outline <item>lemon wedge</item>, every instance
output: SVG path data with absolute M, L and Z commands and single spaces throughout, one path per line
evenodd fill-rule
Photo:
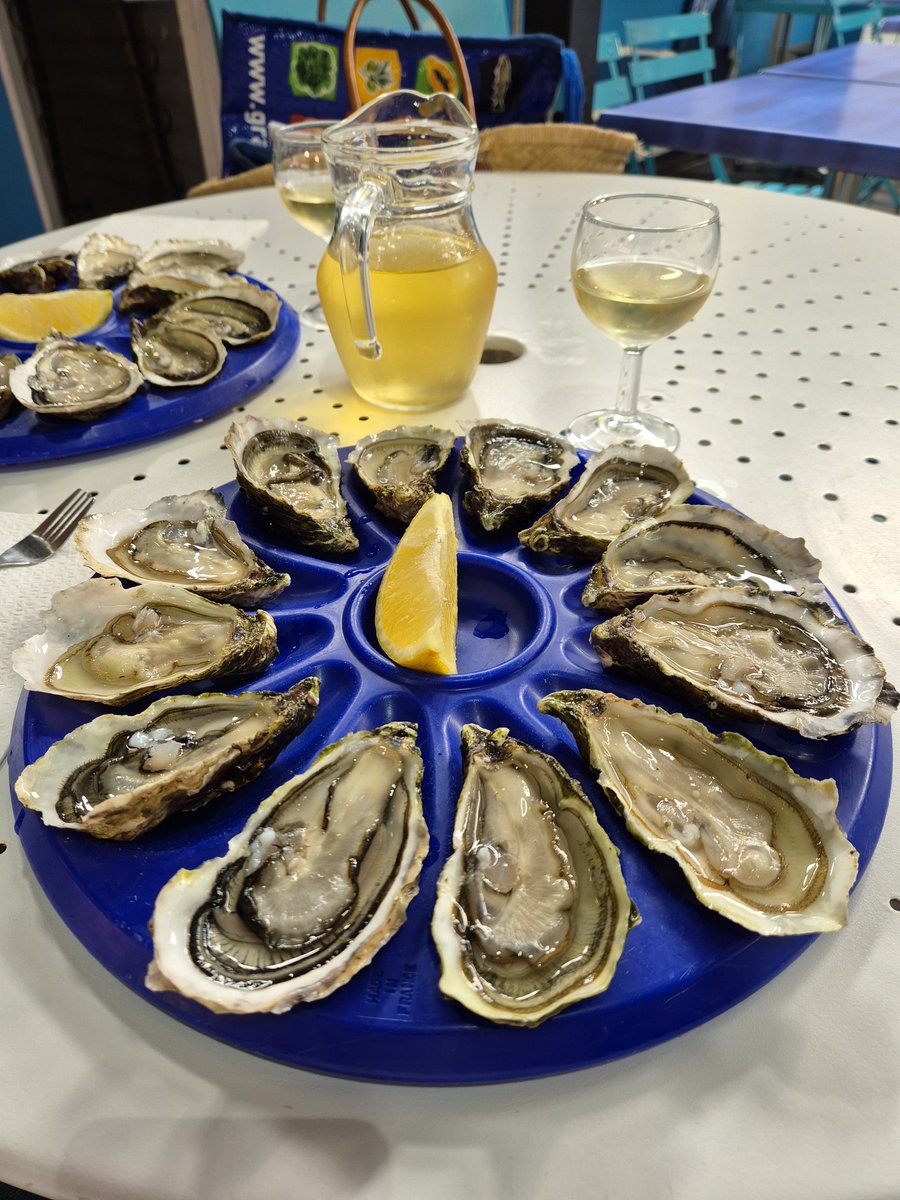
M 112 308 L 113 297 L 111 290 L 73 289 L 42 294 L 0 294 L 0 337 L 17 342 L 36 342 L 54 332 L 70 337 L 81 335 L 98 328 L 107 318 Z
M 457 590 L 457 541 L 451 500 L 445 493 L 434 493 L 415 515 L 397 545 L 385 571 L 376 599 L 375 630 L 380 647 L 391 660 L 401 666 L 436 674 L 456 674 Z

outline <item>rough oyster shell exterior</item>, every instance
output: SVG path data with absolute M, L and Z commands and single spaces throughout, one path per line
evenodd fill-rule
M 123 356 L 102 346 L 52 335 L 39 342 L 33 355 L 9 372 L 8 386 L 20 404 L 44 416 L 89 420 L 127 402 L 143 383 L 142 375 L 135 364 Z
M 85 288 L 105 288 L 115 284 L 126 278 L 132 271 L 141 251 L 141 247 L 118 236 L 99 233 L 88 235 L 78 252 L 76 262 L 79 286 Z

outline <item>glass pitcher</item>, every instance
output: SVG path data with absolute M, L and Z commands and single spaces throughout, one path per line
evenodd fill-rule
M 323 134 L 323 147 L 333 184 L 337 208 L 333 234 L 317 272 L 318 291 L 334 343 L 352 385 L 361 398 L 387 409 L 430 410 L 460 398 L 471 380 L 481 356 L 496 291 L 497 269 L 475 226 L 471 208 L 472 179 L 479 140 L 477 127 L 463 106 L 449 94 L 423 95 L 413 91 L 397 91 L 377 98 Z

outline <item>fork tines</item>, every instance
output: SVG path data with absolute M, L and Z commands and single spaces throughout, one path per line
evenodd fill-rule
M 81 489 L 77 489 L 48 515 L 44 521 L 33 531 L 34 535 L 42 538 L 50 544 L 64 541 L 80 518 L 85 515 L 92 505 L 94 497 Z

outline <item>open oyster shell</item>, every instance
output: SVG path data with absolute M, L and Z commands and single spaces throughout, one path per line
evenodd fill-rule
M 451 432 L 431 426 L 400 426 L 362 438 L 347 457 L 360 480 L 371 494 L 377 508 L 391 518 L 408 523 L 434 490 L 437 476 L 452 451 L 455 439 Z
M 783 759 L 760 752 L 737 733 L 714 735 L 701 724 L 665 710 L 596 690 L 552 692 L 537 704 L 540 711 L 556 716 L 571 729 L 582 756 L 598 773 L 599 784 L 623 814 L 628 830 L 647 846 L 676 860 L 701 903 L 749 930 L 766 935 L 808 934 L 838 930 L 846 923 L 849 891 L 857 874 L 858 856 L 836 820 L 837 791 L 833 780 L 819 781 L 798 776 Z
M 264 515 L 289 532 L 305 547 L 339 554 L 353 552 L 359 544 L 351 526 L 346 504 L 340 490 L 341 468 L 337 452 L 337 439 L 303 423 L 284 419 L 262 419 L 250 416 L 232 424 L 225 438 L 234 460 L 239 484 L 248 501 Z
M 78 252 L 76 262 L 79 286 L 86 288 L 106 288 L 123 280 L 131 273 L 141 252 L 141 247 L 119 236 L 95 233 L 87 237 Z
M 252 675 L 261 672 L 277 654 L 276 630 L 272 618 L 262 611 L 250 616 L 229 605 L 219 604 L 172 585 L 154 584 L 125 589 L 117 579 L 92 579 L 54 594 L 50 609 L 42 614 L 46 627 L 12 654 L 12 667 L 24 679 L 26 688 L 114 706 L 123 705 L 152 693 L 201 679 Z
M 471 427 L 465 438 L 460 457 L 461 467 L 472 485 L 463 497 L 463 505 L 489 532 L 508 525 L 522 524 L 537 511 L 548 506 L 568 483 L 573 469 L 579 461 L 577 455 L 560 439 L 545 431 L 502 420 L 491 420 L 477 423 Z
M 353 733 L 323 751 L 306 771 L 287 782 L 266 799 L 230 843 L 225 854 L 192 870 L 180 870 L 159 892 L 152 918 L 154 957 L 145 982 L 151 990 L 176 990 L 217 1013 L 284 1012 L 299 1001 L 313 1001 L 331 993 L 364 967 L 405 921 L 407 907 L 418 890 L 418 879 L 428 842 L 420 791 L 422 760 L 415 743 L 416 727 L 397 721 L 370 732 Z
M 270 569 L 243 541 L 236 525 L 226 518 L 222 497 L 214 491 L 199 491 L 180 496 L 166 496 L 143 509 L 126 509 L 108 513 L 96 513 L 82 519 L 75 531 L 75 544 L 87 564 L 99 574 L 144 583 L 176 584 L 214 600 L 230 601 L 242 607 L 252 607 L 280 593 L 290 582 L 290 576 Z
M 790 538 L 732 510 L 716 506 L 683 504 L 671 507 L 658 516 L 631 526 L 611 542 L 600 561 L 592 569 L 581 598 L 584 605 L 618 611 L 657 594 L 687 591 L 699 587 L 748 584 L 760 590 L 795 592 L 811 600 L 824 601 L 826 595 L 818 574 L 822 563 L 811 555 L 802 538 Z
M 16 398 L 9 384 L 9 375 L 14 368 L 20 365 L 20 359 L 15 354 L 3 353 L 0 357 L 0 421 L 13 414 L 17 409 Z
M 867 722 L 888 723 L 900 700 L 900 696 L 885 680 L 885 669 L 872 651 L 828 606 L 785 593 L 759 593 L 747 588 L 709 588 L 676 595 L 659 595 L 593 629 L 590 641 L 605 666 L 617 665 L 636 670 L 664 688 L 717 711 L 722 709 L 791 728 L 812 739 L 837 735 Z
M 224 272 L 234 271 L 244 259 L 244 252 L 221 239 L 167 239 L 155 242 L 137 261 L 134 269 L 143 274 L 153 274 L 178 269 L 190 270 L 198 267 Z
M 46 416 L 89 420 L 125 403 L 143 383 L 142 375 L 135 364 L 123 356 L 102 346 L 52 335 L 39 342 L 33 355 L 9 372 L 8 386 L 21 405 Z
M 535 524 L 519 533 L 519 542 L 537 552 L 556 553 L 597 560 L 612 540 L 628 527 L 690 497 L 695 488 L 680 460 L 668 450 L 651 446 L 632 447 L 616 445 L 590 457 L 581 476 L 573 488 L 558 501 L 552 510 L 539 518 Z
M 269 691 L 170 696 L 157 701 L 137 715 L 103 715 L 74 730 L 23 771 L 15 785 L 20 803 L 38 812 L 45 825 L 88 833 L 102 839 L 131 840 L 177 811 L 199 807 L 255 779 L 314 717 L 318 702 L 319 680 L 310 676 L 283 693 Z
M 132 317 L 131 330 L 131 344 L 140 372 L 147 381 L 163 387 L 199 386 L 208 382 L 220 373 L 225 364 L 227 353 L 224 343 L 209 323 L 201 319 L 169 321 L 166 309 L 142 321 Z
M 176 299 L 165 308 L 164 317 L 167 322 L 194 322 L 198 319 L 207 322 L 226 345 L 250 345 L 265 339 L 275 330 L 281 306 L 281 300 L 274 292 L 265 290 L 244 280 L 237 280 L 221 286 L 201 291 Z
M 129 276 L 128 281 L 119 298 L 119 309 L 121 313 L 128 313 L 136 310 L 157 311 L 179 298 L 229 285 L 233 281 L 228 274 L 205 267 L 177 268 L 145 274 L 135 271 Z
M 474 724 L 462 727 L 464 777 L 455 820 L 452 850 L 439 879 L 431 930 L 441 959 L 440 990 L 477 1014 L 499 1023 L 534 1026 L 576 1001 L 607 990 L 618 962 L 631 921 L 631 907 L 615 848 L 598 823 L 585 793 L 554 759 L 508 736 L 506 728 L 491 732 Z
M 0 264 L 0 293 L 31 294 L 40 294 L 57 290 L 60 285 L 69 281 L 75 267 L 75 255 L 67 251 L 47 250 L 37 258 L 19 259 L 13 258 L 5 259 Z

